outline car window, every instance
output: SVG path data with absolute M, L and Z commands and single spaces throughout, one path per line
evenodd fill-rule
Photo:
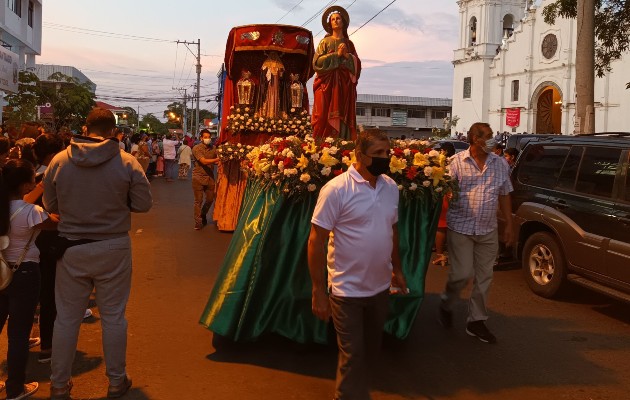
M 560 171 L 570 150 L 570 146 L 554 145 L 546 145 L 537 144 L 528 146 L 524 155 L 519 158 L 520 165 L 517 179 L 525 184 L 544 187 L 554 187 L 559 176 Z
M 562 171 L 558 180 L 557 186 L 564 189 L 573 190 L 575 189 L 576 180 L 579 167 L 582 157 L 584 150 L 584 146 L 573 146 L 563 166 Z
M 575 188 L 576 191 L 603 197 L 612 197 L 615 177 L 620 166 L 621 149 L 608 148 L 604 147 L 588 147 L 585 151 L 580 168 Z

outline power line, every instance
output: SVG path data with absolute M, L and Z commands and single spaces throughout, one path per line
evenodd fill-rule
M 370 22 L 394 3 L 398 0 L 393 0 L 386 6 L 377 13 L 362 25 L 349 35 L 350 36 L 354 35 L 354 34 Z
M 90 29 L 78 27 L 59 24 L 47 22 L 43 22 L 43 26 L 48 28 L 69 31 L 79 33 L 90 34 L 94 34 L 95 36 L 99 36 L 108 35 L 105 37 L 109 37 L 122 39 L 139 40 L 155 42 L 170 43 L 175 43 L 176 41 L 172 40 L 133 35 L 110 32 Z
M 312 16 L 305 22 L 300 26 L 304 27 L 314 20 L 315 19 L 325 10 L 337 1 L 335 0 L 331 0 L 322 8 Z
M 301 0 L 288 11 L 279 19 L 276 21 L 276 25 L 278 23 L 294 10 L 297 7 L 305 0 Z

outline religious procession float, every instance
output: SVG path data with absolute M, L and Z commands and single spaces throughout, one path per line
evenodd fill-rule
M 329 19 L 332 14 L 341 14 L 346 29 L 350 18 L 344 8 L 332 6 L 322 15 L 322 24 L 329 34 L 314 48 L 312 33 L 304 28 L 284 25 L 251 25 L 232 28 L 228 38 L 225 57 L 227 75 L 225 79 L 220 144 L 217 150 L 221 160 L 214 217 L 220 229 L 234 232 L 214 287 L 199 322 L 219 336 L 235 341 L 252 341 L 264 334 L 275 333 L 302 343 L 328 343 L 328 324 L 317 319 L 311 312 L 311 283 L 307 259 L 307 243 L 318 192 L 326 182 L 347 170 L 354 161 L 354 143 L 357 133 L 355 114 L 356 86 L 361 70 L 361 63 L 345 29 L 343 38 L 333 38 Z M 409 334 L 424 295 L 424 283 L 444 194 L 454 191 L 454 184 L 449 177 L 446 157 L 428 147 L 428 142 L 416 140 L 392 141 L 389 176 L 397 182 L 400 192 L 399 217 L 400 255 L 410 294 L 390 296 L 390 314 L 385 331 L 403 340 Z M 306 83 L 315 73 L 313 112 L 310 116 Z

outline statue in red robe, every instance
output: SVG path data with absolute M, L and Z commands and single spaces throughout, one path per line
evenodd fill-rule
M 349 17 L 346 10 L 338 6 L 334 6 L 327 9 L 322 16 L 322 24 L 327 32 L 326 36 L 322 39 L 317 48 L 314 56 L 313 65 L 316 75 L 313 86 L 314 96 L 314 103 L 312 116 L 313 136 L 318 137 L 330 136 L 350 140 L 356 139 L 356 100 L 357 94 L 356 87 L 361 69 L 361 64 L 356 52 L 354 45 L 348 38 L 347 29 L 349 22 Z

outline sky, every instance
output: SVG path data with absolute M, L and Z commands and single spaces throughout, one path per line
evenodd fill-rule
M 278 23 L 305 27 L 313 32 L 316 44 L 322 38 L 321 13 L 329 0 L 183 0 L 175 1 L 157 0 L 107 1 L 45 0 L 43 6 L 42 55 L 37 57 L 37 63 L 75 66 L 97 85 L 97 99 L 118 106 L 140 107 L 140 114 L 152 113 L 160 119 L 167 105 L 182 95 L 175 88 L 188 88 L 188 94 L 192 94 L 196 76 L 194 68 L 196 45 L 189 48 L 177 41 L 201 41 L 201 107 L 216 112 L 216 103 L 204 100 L 216 96 L 218 85 L 217 73 L 223 61 L 227 36 L 232 27 L 260 23 Z M 448 98 L 452 96 L 453 67 L 451 62 L 458 35 L 458 8 L 455 0 L 396 0 L 393 4 L 351 36 L 363 65 L 357 93 Z M 340 0 L 332 3 L 347 8 L 351 20 L 348 32 L 353 32 L 389 4 L 391 0 Z

